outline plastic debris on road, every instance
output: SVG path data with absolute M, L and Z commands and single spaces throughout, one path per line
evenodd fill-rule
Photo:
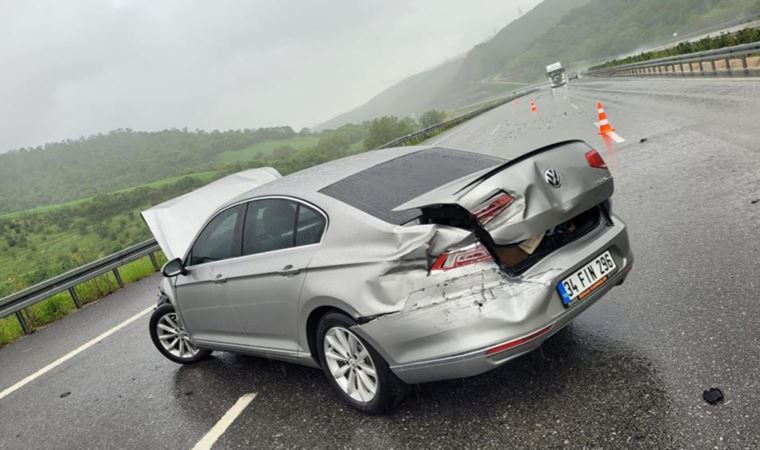
M 722 401 L 724 397 L 722 391 L 718 388 L 711 388 L 704 391 L 703 394 L 703 398 L 708 404 L 714 405 Z

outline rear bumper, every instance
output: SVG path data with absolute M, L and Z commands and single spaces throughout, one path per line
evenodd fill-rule
M 496 368 L 508 361 L 536 349 L 543 342 L 596 302 L 615 286 L 623 282 L 632 267 L 633 261 L 625 224 L 615 216 L 613 226 L 602 225 L 587 235 L 549 255 L 519 277 L 509 278 L 497 270 L 483 270 L 449 282 L 441 288 L 442 300 L 428 307 L 391 314 L 356 327 L 357 331 L 382 354 L 395 374 L 406 383 L 417 383 L 473 376 Z M 569 308 L 563 305 L 555 287 L 559 281 L 605 250 L 610 250 L 618 268 L 606 283 L 579 303 Z M 524 343 L 491 355 L 485 355 L 488 349 L 513 340 L 527 337 Z

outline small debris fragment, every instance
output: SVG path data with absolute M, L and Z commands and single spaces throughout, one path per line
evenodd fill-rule
M 703 394 L 703 398 L 708 404 L 714 405 L 722 401 L 724 397 L 722 391 L 717 388 L 711 388 L 704 391 Z
M 70 395 L 72 393 L 69 391 L 65 391 L 67 392 L 64 392 L 60 394 L 60 398 L 64 398 Z
M 639 142 L 642 143 L 646 143 L 648 140 L 648 138 L 644 137 L 645 138 L 641 138 Z
M 754 199 L 749 202 L 752 204 L 756 204 L 760 202 L 760 198 L 756 198 L 758 199 Z
M 189 390 L 185 392 L 184 393 L 185 396 L 190 396 L 194 394 L 194 391 L 190 390 Z

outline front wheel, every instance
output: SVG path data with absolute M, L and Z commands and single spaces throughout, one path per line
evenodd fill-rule
M 318 353 L 322 367 L 330 383 L 344 401 L 363 412 L 370 414 L 382 414 L 388 412 L 402 400 L 406 390 L 406 385 L 394 375 L 378 352 L 356 334 L 349 329 L 357 324 L 350 318 L 340 313 L 329 313 L 321 319 L 317 332 Z
M 207 358 L 212 351 L 198 349 L 192 342 L 182 326 L 177 316 L 175 309 L 169 302 L 158 307 L 151 316 L 149 323 L 149 328 L 151 339 L 158 350 L 167 358 L 177 363 L 184 364 L 191 364 Z

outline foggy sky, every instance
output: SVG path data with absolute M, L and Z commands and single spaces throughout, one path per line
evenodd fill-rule
M 123 128 L 154 130 L 175 127 L 210 129 L 251 128 L 279 125 L 312 126 L 361 104 L 404 77 L 429 68 L 466 51 L 516 18 L 519 5 L 525 13 L 541 0 L 314 0 L 188 1 L 182 0 L 22 1 L 0 0 L 0 151 Z

